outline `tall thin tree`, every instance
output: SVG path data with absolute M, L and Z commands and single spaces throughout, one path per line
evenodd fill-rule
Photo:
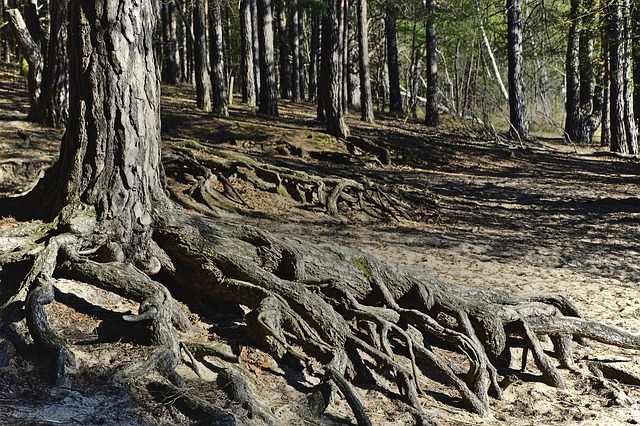
M 212 111 L 211 92 L 211 80 L 209 70 L 209 61 L 207 37 L 206 38 L 207 21 L 205 11 L 205 0 L 195 0 L 193 12 L 193 23 L 195 43 L 194 50 L 195 75 L 196 89 L 197 107 L 206 112 Z
M 527 108 L 525 95 L 524 74 L 523 48 L 522 43 L 523 25 L 522 18 L 522 0 L 507 0 L 508 48 L 509 86 L 510 126 L 512 135 L 522 140 L 528 137 Z
M 437 56 L 436 21 L 436 7 L 435 0 L 426 0 L 426 49 L 427 89 L 425 119 L 425 124 L 429 126 L 436 126 L 439 121 L 439 116 L 437 103 L 438 101 L 438 73 Z
M 274 116 L 278 116 L 277 91 L 275 67 L 274 39 L 273 22 L 273 12 L 270 0 L 257 0 L 257 5 L 258 27 L 260 74 L 259 105 L 258 112 L 264 114 Z
M 227 88 L 225 70 L 223 36 L 222 17 L 221 0 L 209 0 L 210 50 L 212 96 L 212 112 L 217 115 L 222 116 L 228 116 L 227 97 Z
M 358 36 L 359 58 L 360 88 L 361 100 L 360 99 L 361 115 L 361 119 L 372 124 L 375 120 L 373 110 L 373 106 L 370 73 L 369 42 L 368 39 L 368 25 L 367 0 L 358 0 L 357 4 L 358 10 Z
M 402 98 L 400 84 L 400 70 L 398 58 L 397 20 L 398 11 L 396 4 L 388 3 L 385 8 L 385 30 L 387 53 L 387 60 L 389 80 L 389 112 L 397 114 L 403 114 Z

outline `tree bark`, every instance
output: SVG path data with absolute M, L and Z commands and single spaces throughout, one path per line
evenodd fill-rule
M 291 14 L 290 32 L 292 65 L 291 70 L 292 98 L 292 102 L 301 102 L 303 98 L 303 88 L 300 83 L 303 82 L 300 39 L 301 36 L 300 31 L 299 20 L 302 13 L 299 9 L 297 1 L 292 1 L 290 6 Z
M 197 107 L 206 112 L 212 112 L 211 78 L 209 71 L 209 48 L 206 35 L 207 25 L 207 18 L 205 12 L 205 0 L 195 0 L 193 12 L 193 23 L 195 43 L 194 50 L 195 74 L 197 103 Z
M 625 10 L 629 5 L 628 0 L 614 0 L 607 3 L 608 31 L 610 54 L 610 116 L 611 138 L 611 150 L 615 152 L 636 154 L 638 150 L 635 122 L 631 105 L 632 97 L 630 87 L 630 61 L 628 61 L 629 45 L 628 31 L 629 23 Z
M 314 7 L 311 12 L 311 33 L 309 59 L 310 60 L 309 67 L 309 92 L 308 96 L 310 102 L 316 102 L 318 98 L 318 74 L 320 58 L 321 57 L 320 50 L 320 38 L 321 16 L 321 11 Z
M 397 27 L 397 11 L 395 5 L 387 5 L 385 12 L 385 31 L 387 51 L 387 58 L 389 81 L 389 111 L 393 114 L 403 114 L 402 97 L 400 87 L 400 72 L 398 58 Z
M 288 35 L 287 26 L 288 22 L 285 1 L 283 0 L 275 0 L 275 12 L 277 23 L 278 47 L 279 59 L 278 63 L 279 67 L 279 79 L 280 95 L 282 99 L 291 99 L 292 95 L 291 64 L 290 59 L 291 51 L 288 40 Z
M 565 137 L 569 142 L 574 143 L 579 142 L 580 106 L 580 83 L 579 60 L 579 54 L 581 22 L 581 0 L 571 0 L 571 6 L 569 14 L 570 27 L 567 39 L 566 61 L 565 65 L 566 91 L 565 111 L 566 115 L 565 124 Z
M 578 128 L 578 142 L 591 144 L 595 130 L 595 123 L 592 115 L 594 107 L 595 83 L 595 78 L 593 61 L 595 22 L 596 7 L 592 0 L 585 1 L 585 10 L 579 42 L 580 105 L 579 107 L 580 115 L 580 120 Z
M 343 102 L 344 91 L 343 80 L 343 53 L 341 49 L 343 45 L 340 39 L 343 35 L 339 23 L 343 12 L 344 0 L 329 0 L 322 22 L 322 46 L 321 85 L 320 91 L 328 133 L 337 137 L 344 138 L 348 137 L 349 130 L 344 117 Z
M 228 116 L 227 97 L 227 90 L 225 70 L 223 36 L 221 4 L 221 0 L 209 0 L 209 20 L 210 28 L 209 32 L 211 45 L 209 50 L 210 54 L 211 72 L 212 100 L 212 112 L 216 115 L 224 117 Z
M 240 5 L 240 28 L 241 54 L 242 58 L 241 62 L 242 68 L 242 101 L 250 105 L 256 105 L 256 89 L 254 65 L 253 44 L 253 37 L 254 31 L 251 10 L 251 2 L 254 0 L 241 0 Z
M 38 43 L 32 36 L 28 29 L 24 19 L 18 9 L 9 9 L 7 12 L 8 21 L 16 41 L 21 51 L 29 66 L 28 77 L 27 75 L 29 95 L 30 113 L 27 120 L 34 121 L 42 121 L 44 116 L 42 106 L 42 85 L 44 65 L 44 59 L 42 50 Z
M 373 111 L 372 90 L 371 90 L 370 67 L 369 48 L 368 37 L 368 25 L 367 0 L 357 0 L 358 16 L 358 37 L 359 59 L 360 91 L 361 99 L 360 98 L 361 118 L 362 120 L 369 123 L 374 123 L 375 119 Z
M 163 36 L 162 40 L 163 44 L 162 78 L 165 83 L 170 84 L 177 84 L 178 82 L 177 40 L 176 33 L 176 16 L 173 2 L 162 2 L 162 14 Z
M 634 114 L 636 122 L 636 127 L 640 129 L 640 4 L 636 1 L 632 3 L 632 38 L 633 42 L 632 46 L 633 64 L 633 90 L 634 96 L 633 100 L 634 110 Z
M 259 26 L 258 37 L 259 41 L 260 75 L 259 107 L 257 112 L 272 116 L 278 116 L 277 91 L 275 68 L 274 41 L 273 22 L 273 13 L 270 0 L 256 0 L 257 4 L 258 26 Z
M 438 85 L 437 47 L 436 31 L 435 26 L 436 19 L 435 16 L 435 0 L 426 0 L 426 43 L 427 93 L 426 100 L 425 123 L 428 126 L 437 126 L 439 121 L 438 104 L 438 94 L 439 90 Z
M 509 97 L 511 134 L 521 140 L 526 139 L 528 135 L 527 110 L 525 95 L 524 76 L 524 68 L 522 49 L 522 0 L 507 0 L 508 42 L 509 82 Z

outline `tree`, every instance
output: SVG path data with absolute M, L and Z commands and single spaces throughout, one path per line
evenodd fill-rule
M 22 53 L 29 64 L 28 81 L 30 96 L 30 107 L 29 120 L 57 127 L 63 126 L 66 122 L 68 114 L 68 65 L 67 42 L 67 29 L 65 22 L 68 0 L 51 0 L 52 12 L 50 18 L 50 34 L 47 38 L 40 24 L 36 5 L 32 3 L 25 4 L 25 11 L 26 21 L 18 9 L 11 9 L 7 10 L 8 21 Z
M 250 105 L 256 105 L 256 90 L 254 64 L 253 44 L 254 32 L 251 10 L 251 4 L 254 0 L 241 0 L 240 5 L 240 25 L 241 57 L 242 87 L 242 101 Z
M 301 30 L 302 32 L 301 17 L 302 13 L 299 9 L 298 1 L 293 1 L 290 7 L 291 11 L 290 35 L 291 45 L 291 53 L 292 61 L 291 74 L 292 94 L 291 99 L 295 102 L 302 102 L 304 95 L 304 85 L 303 66 L 301 40 Z
M 256 0 L 257 4 L 259 49 L 260 75 L 259 105 L 258 112 L 264 114 L 274 116 L 278 116 L 276 76 L 275 71 L 274 41 L 273 24 L 273 13 L 270 0 Z
M 572 143 L 579 142 L 580 102 L 580 84 L 579 61 L 580 32 L 582 15 L 581 12 L 581 0 L 572 0 L 569 15 L 570 28 L 567 39 L 566 62 L 565 72 L 566 78 L 566 93 L 565 110 L 566 114 L 565 125 L 565 137 Z
M 345 0 L 330 0 L 322 17 L 321 54 L 320 92 L 322 99 L 321 111 L 326 123 L 328 133 L 337 137 L 344 138 L 349 137 L 349 131 L 344 114 L 344 86 L 343 82 L 344 64 L 343 60 L 344 54 L 343 50 L 344 44 L 341 39 L 344 35 L 344 31 L 340 31 L 340 22 L 345 9 Z
M 498 398 L 502 395 L 497 367 L 508 366 L 513 337 L 530 350 L 546 382 L 563 388 L 563 378 L 538 339 L 548 334 L 562 365 L 571 368 L 573 338 L 588 338 L 633 349 L 640 349 L 640 337 L 617 328 L 584 320 L 572 302 L 558 295 L 517 296 L 501 291 L 462 286 L 441 281 L 426 271 L 391 267 L 360 251 L 337 247 L 325 248 L 276 237 L 260 229 L 227 223 L 220 219 L 188 215 L 170 200 L 164 189 L 160 147 L 160 78 L 154 52 L 154 34 L 160 9 L 155 0 L 70 1 L 70 116 L 59 159 L 29 194 L 1 201 L 1 214 L 20 213 L 24 218 L 37 214 L 48 222 L 25 223 L 1 234 L 0 264 L 28 262 L 30 269 L 14 295 L 0 307 L 2 331 L 24 306 L 29 332 L 36 344 L 55 357 L 55 382 L 63 384 L 74 361 L 73 347 L 62 340 L 50 326 L 44 306 L 54 300 L 52 277 L 82 281 L 141 303 L 138 315 L 124 315 L 123 320 L 143 325 L 154 351 L 142 364 L 119 373 L 125 382 L 156 369 L 169 383 L 155 383 L 169 402 L 185 401 L 210 424 L 234 424 L 232 416 L 195 397 L 176 370 L 181 348 L 194 357 L 215 356 L 238 363 L 238 356 L 186 340 L 189 333 L 177 334 L 175 326 L 187 331 L 190 324 L 173 307 L 173 297 L 167 285 L 178 285 L 207 305 L 216 303 L 251 311 L 244 316 L 248 337 L 280 359 L 287 353 L 302 363 L 320 381 L 318 401 L 327 401 L 333 383 L 350 405 L 359 425 L 371 424 L 351 383 L 360 380 L 373 385 L 375 373 L 396 381 L 398 397 L 421 425 L 432 421 L 420 404 L 417 376 L 424 364 L 437 371 L 459 392 L 463 404 L 480 415 L 489 416 L 489 391 Z M 445 358 L 431 347 L 444 345 L 457 351 L 464 362 Z M 347 180 L 333 188 L 329 197 L 335 200 L 346 185 L 357 185 Z M 241 377 L 229 378 L 232 386 L 246 387 Z M 337 13 L 339 6 L 329 1 L 328 17 Z M 20 338 L 16 333 L 1 338 Z
M 211 43 L 210 49 L 211 77 L 212 92 L 213 96 L 212 103 L 212 112 L 217 115 L 224 117 L 228 116 L 227 99 L 227 88 L 225 72 L 224 51 L 222 20 L 221 0 L 209 0 L 209 7 L 210 14 L 209 19 L 210 30 L 209 31 Z
M 400 72 L 398 58 L 398 46 L 396 20 L 397 22 L 397 5 L 393 4 L 388 4 L 385 9 L 385 31 L 387 51 L 387 58 L 389 78 L 389 109 L 391 113 L 403 115 L 402 97 L 400 87 Z
M 630 27 L 629 4 L 628 0 L 613 0 L 605 4 L 606 8 L 609 48 L 610 72 L 610 116 L 611 150 L 615 152 L 637 154 L 638 150 L 637 131 L 633 114 L 630 74 L 631 64 L 629 59 L 630 49 L 629 31 Z
M 162 77 L 164 82 L 168 84 L 177 84 L 178 80 L 179 60 L 177 42 L 177 18 L 175 10 L 175 4 L 172 2 L 161 2 L 162 12 L 162 26 L 163 30 L 162 37 L 162 53 L 163 57 L 162 68 Z
M 437 106 L 438 83 L 437 48 L 437 43 L 435 25 L 435 0 L 427 0 L 426 5 L 426 37 L 427 87 L 426 106 L 425 123 L 429 126 L 436 126 L 439 121 L 438 104 Z
M 292 95 L 292 79 L 291 75 L 290 46 L 288 40 L 288 36 L 287 25 L 290 20 L 287 20 L 287 9 L 284 0 L 278 0 L 274 2 L 277 25 L 278 47 L 279 59 L 278 63 L 279 67 L 279 81 L 280 95 L 282 99 L 291 99 Z
M 358 14 L 358 38 L 359 60 L 360 89 L 361 97 L 360 101 L 361 113 L 361 119 L 366 122 L 373 123 L 375 120 L 373 112 L 372 93 L 371 91 L 368 34 L 367 0 L 357 0 Z
M 205 0 L 195 0 L 193 12 L 193 23 L 195 43 L 194 56 L 197 103 L 197 107 L 206 112 L 212 112 L 211 91 L 211 79 L 209 71 L 208 52 L 208 45 L 206 35 L 207 21 L 205 11 Z
M 522 49 L 522 0 L 507 0 L 508 40 L 509 85 L 509 95 L 510 117 L 511 134 L 519 139 L 526 139 L 528 135 L 527 108 L 525 96 L 524 75 L 524 69 Z
M 636 127 L 640 127 L 640 6 L 637 1 L 631 4 L 632 8 L 632 37 L 633 71 L 633 86 L 634 84 L 633 92 L 634 96 L 633 100 L 634 110 L 634 114 L 636 122 Z

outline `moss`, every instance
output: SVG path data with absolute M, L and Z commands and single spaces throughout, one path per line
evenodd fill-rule
M 28 63 L 25 58 L 22 58 L 21 62 L 20 63 L 20 75 L 25 76 L 27 76 L 28 75 L 29 67 Z
M 362 272 L 365 278 L 368 280 L 372 277 L 372 272 L 370 266 L 368 262 L 365 258 L 361 257 L 357 257 L 355 258 L 351 258 L 351 264 Z
M 283 185 L 278 185 L 276 189 L 277 193 L 282 196 L 285 197 L 290 197 L 290 196 L 286 189 Z

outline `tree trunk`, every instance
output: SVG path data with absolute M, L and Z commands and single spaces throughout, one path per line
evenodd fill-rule
M 256 89 L 254 65 L 253 44 L 253 37 L 254 31 L 251 10 L 251 2 L 254 0 L 241 0 L 240 5 L 240 28 L 241 54 L 242 58 L 241 62 L 242 68 L 242 101 L 250 105 L 256 105 Z
M 303 81 L 302 72 L 300 37 L 299 17 L 302 13 L 299 9 L 297 1 L 293 0 L 290 6 L 291 14 L 290 32 L 292 63 L 291 73 L 292 97 L 293 102 L 302 102 L 302 91 L 301 82 Z
M 347 31 L 348 37 L 347 62 L 348 68 L 348 93 L 349 105 L 356 107 L 360 107 L 361 95 L 359 72 L 359 63 L 358 52 L 355 23 L 352 18 L 356 12 L 356 5 L 352 2 L 350 5 L 350 11 L 347 15 L 347 23 L 348 27 Z
M 155 17 L 159 12 L 155 2 L 147 0 L 121 8 L 121 0 L 106 0 L 94 2 L 83 2 L 72 0 L 70 4 L 70 81 L 75 82 L 70 86 L 69 121 L 62 141 L 60 158 L 38 187 L 59 188 L 39 195 L 43 216 L 50 218 L 60 213 L 67 217 L 82 213 L 83 209 L 94 210 L 98 222 L 96 231 L 119 245 L 126 259 L 139 260 L 147 256 L 151 237 L 152 211 L 154 204 L 166 199 L 161 183 L 162 169 L 160 150 L 159 78 L 154 52 Z
M 528 135 L 527 110 L 525 95 L 522 43 L 522 0 L 507 0 L 508 38 L 509 85 L 510 124 L 512 135 L 521 140 L 526 139 Z
M 387 5 L 385 12 L 385 31 L 387 51 L 387 58 L 389 82 L 389 113 L 403 115 L 402 97 L 400 87 L 400 72 L 398 58 L 397 29 L 396 25 L 397 17 L 397 11 L 394 5 Z
M 42 92 L 43 123 L 48 126 L 61 127 L 65 125 L 68 119 L 69 87 L 69 58 L 67 46 L 68 40 L 68 0 L 51 0 L 49 5 L 50 15 L 50 33 L 47 54 L 43 73 Z
M 632 42 L 633 68 L 633 90 L 634 96 L 633 100 L 634 110 L 634 114 L 636 122 L 636 127 L 640 128 L 640 5 L 636 0 L 632 4 L 632 36 L 633 44 Z
M 250 0 L 252 27 L 252 39 L 254 74 L 255 89 L 256 97 L 258 97 L 260 93 L 261 76 L 260 71 L 261 67 L 260 50 L 259 33 L 262 28 L 259 23 L 258 10 L 258 6 L 257 2 L 261 0 Z
M 595 130 L 595 127 L 592 115 L 594 106 L 595 84 L 595 77 L 593 59 L 595 24 L 595 15 L 596 11 L 594 3 L 585 2 L 586 6 L 580 34 L 579 48 L 580 104 L 579 108 L 580 114 L 577 140 L 583 143 L 591 144 Z
M 349 134 L 349 130 L 345 120 L 343 106 L 343 56 L 341 38 L 343 34 L 340 30 L 340 19 L 343 13 L 344 1 L 340 0 L 329 0 L 322 22 L 322 46 L 321 85 L 320 90 L 328 133 L 340 138 L 346 138 Z
M 209 0 L 209 15 L 210 30 L 209 30 L 211 45 L 209 50 L 210 54 L 212 95 L 212 112 L 216 115 L 224 117 L 228 116 L 227 99 L 227 91 L 224 60 L 224 53 L 222 19 L 221 0 Z
M 316 102 L 318 98 L 318 75 L 319 63 L 321 55 L 320 54 L 320 37 L 321 13 L 317 8 L 313 8 L 311 14 L 311 33 L 309 59 L 309 93 L 308 97 L 310 102 Z
M 165 83 L 170 84 L 178 84 L 178 78 L 177 46 L 176 29 L 176 16 L 173 2 L 161 2 L 162 7 L 163 43 L 163 55 L 162 78 Z
M 635 123 L 631 106 L 632 96 L 629 87 L 631 83 L 628 79 L 630 64 L 626 56 L 629 52 L 628 26 L 629 22 L 624 10 L 628 5 L 628 0 L 613 0 L 607 4 L 608 29 L 610 52 L 610 115 L 611 137 L 611 150 L 615 152 L 637 154 L 637 145 Z
M 260 54 L 260 78 L 259 107 L 258 112 L 264 114 L 272 116 L 278 116 L 276 76 L 275 71 L 274 40 L 273 25 L 273 13 L 270 0 L 257 0 L 257 5 L 258 23 L 259 29 L 258 33 Z
M 427 0 L 426 5 L 426 14 L 427 18 L 426 25 L 426 43 L 427 93 L 426 100 L 425 123 L 428 126 L 435 126 L 439 123 L 438 102 L 438 94 L 439 90 L 438 85 L 437 47 L 435 23 L 435 0 Z
M 634 114 L 633 96 L 632 58 L 633 44 L 638 43 L 638 41 L 632 38 L 631 4 L 630 0 L 622 0 L 622 6 L 623 44 L 624 48 L 623 61 L 624 100 L 625 99 L 624 107 L 625 123 L 629 153 L 636 155 L 639 153 L 638 137 L 638 131 Z
M 32 37 L 20 12 L 16 9 L 8 9 L 7 14 L 8 22 L 22 54 L 26 60 L 29 66 L 28 76 L 27 77 L 28 83 L 30 110 L 28 120 L 38 122 L 42 121 L 44 116 L 41 99 L 44 64 L 44 59 L 42 50 L 36 40 Z
M 361 97 L 360 101 L 361 115 L 362 120 L 369 123 L 374 123 L 375 119 L 374 117 L 370 75 L 370 60 L 369 55 L 368 32 L 367 0 L 357 0 L 358 16 L 358 37 L 359 59 L 360 91 Z
M 205 0 L 195 0 L 193 12 L 193 23 L 195 43 L 194 50 L 195 74 L 197 103 L 197 107 L 206 112 L 212 112 L 211 78 L 209 71 L 209 51 L 206 34 L 207 28 L 207 18 L 205 12 Z
M 610 92 L 611 88 L 610 53 L 610 46 L 608 34 L 608 24 L 605 23 L 602 33 L 602 61 L 603 65 L 602 94 L 602 109 L 601 132 L 601 146 L 612 148 L 611 137 L 611 128 L 610 119 L 611 113 L 610 108 L 611 104 L 610 102 L 611 96 Z
M 574 143 L 579 142 L 580 106 L 580 83 L 579 60 L 579 54 L 581 22 L 581 0 L 571 0 L 571 7 L 569 15 L 570 26 L 569 31 L 566 55 L 565 72 L 566 78 L 566 93 L 565 110 L 566 114 L 565 125 L 565 137 L 569 142 Z
M 279 67 L 280 95 L 282 99 L 291 99 L 292 93 L 291 68 L 290 58 L 291 50 L 288 41 L 288 35 L 287 26 L 288 22 L 285 1 L 283 0 L 275 0 L 275 11 L 277 22 L 278 45 L 279 59 Z

